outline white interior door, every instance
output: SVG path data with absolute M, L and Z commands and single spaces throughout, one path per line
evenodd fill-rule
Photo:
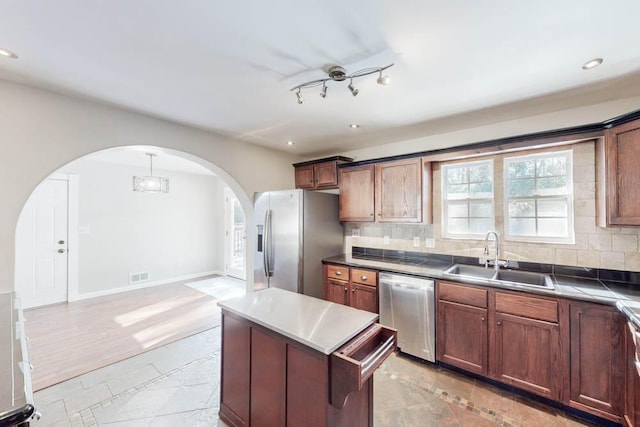
M 238 278 L 242 280 L 246 280 L 245 244 L 246 240 L 246 228 L 244 212 L 239 202 L 232 191 L 226 187 L 225 192 L 225 253 L 226 275 Z
M 38 186 L 27 202 L 17 224 L 16 241 L 16 288 L 19 292 L 24 307 L 32 307 L 63 302 L 67 301 L 68 249 L 68 182 L 64 180 L 48 179 Z

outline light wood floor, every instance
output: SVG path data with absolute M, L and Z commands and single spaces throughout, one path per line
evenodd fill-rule
M 25 311 L 26 331 L 29 341 L 30 360 L 34 368 L 32 372 L 34 390 L 39 390 L 68 379 L 214 327 L 220 323 L 220 312 L 215 298 L 181 284 L 170 284 L 87 300 L 32 309 Z

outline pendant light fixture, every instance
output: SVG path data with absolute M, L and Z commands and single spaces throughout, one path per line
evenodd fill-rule
M 149 176 L 133 176 L 133 191 L 144 192 L 165 193 L 169 193 L 169 179 L 165 177 L 153 176 L 153 158 L 157 154 L 149 153 L 145 154 L 149 156 L 150 166 L 150 171 Z

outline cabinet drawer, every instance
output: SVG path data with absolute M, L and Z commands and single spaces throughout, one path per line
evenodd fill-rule
M 487 290 L 449 283 L 440 281 L 438 285 L 439 287 L 439 299 L 483 308 L 487 308 Z
M 358 283 L 373 286 L 377 286 L 377 273 L 376 271 L 352 268 L 350 277 L 353 283 Z
M 327 268 L 327 277 L 339 280 L 348 281 L 349 279 L 349 268 L 344 266 L 328 265 Z
M 526 296 L 500 292 L 495 292 L 495 301 L 496 311 L 498 312 L 520 316 L 557 323 L 558 321 L 558 302 L 554 300 L 545 299 L 537 297 Z
M 357 336 L 332 354 L 330 360 L 331 383 L 330 396 L 330 403 L 337 408 L 342 408 L 349 393 L 359 390 L 363 387 L 376 369 L 386 360 L 388 356 L 396 350 L 397 336 L 397 330 L 377 324 L 373 324 Z

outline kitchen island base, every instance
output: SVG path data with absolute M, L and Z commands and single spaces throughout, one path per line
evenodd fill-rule
M 345 344 L 330 354 L 317 350 L 226 310 L 222 309 L 222 349 L 220 418 L 231 426 L 299 426 L 364 427 L 373 425 L 373 372 L 395 349 L 396 331 L 372 323 Z

